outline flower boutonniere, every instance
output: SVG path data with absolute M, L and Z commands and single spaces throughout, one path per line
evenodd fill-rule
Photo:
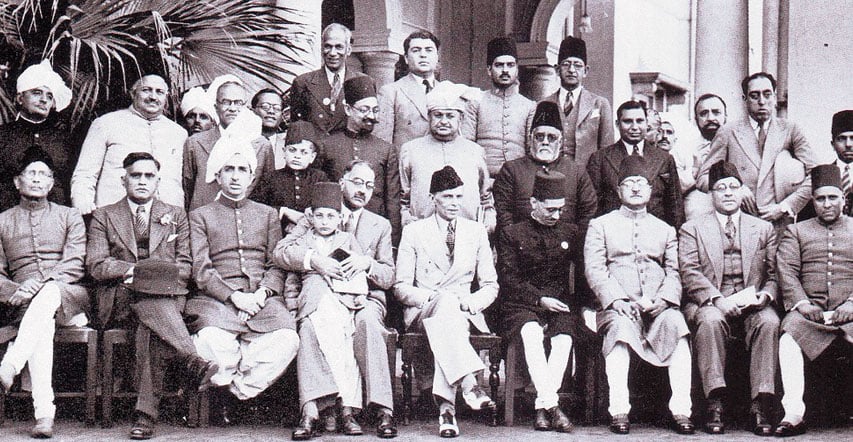
M 170 213 L 167 213 L 162 216 L 159 220 L 160 224 L 165 225 L 163 226 L 173 225 L 177 225 L 172 216 Z

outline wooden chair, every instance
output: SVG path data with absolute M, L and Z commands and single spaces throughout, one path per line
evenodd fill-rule
M 116 353 L 116 345 L 134 345 L 129 341 L 130 335 L 126 329 L 117 328 L 104 331 L 102 335 L 103 356 L 102 363 L 103 370 L 101 386 L 102 398 L 102 428 L 108 428 L 113 426 L 113 401 L 117 398 L 135 398 L 138 394 L 133 391 L 114 391 L 114 376 Z M 184 395 L 188 406 L 187 427 L 198 427 L 202 421 L 200 411 L 201 393 L 191 389 L 184 389 Z M 161 397 L 175 397 L 180 395 L 180 390 L 176 392 L 164 392 Z M 140 337 L 150 339 L 150 330 L 143 328 L 138 329 L 136 333 L 144 333 L 146 337 Z M 204 426 L 208 425 L 206 415 L 204 421 Z
M 413 407 L 412 396 L 413 369 L 412 363 L 416 356 L 422 353 L 429 345 L 426 335 L 422 333 L 405 333 L 400 336 L 400 346 L 402 350 L 402 371 L 401 380 L 403 392 L 403 404 L 402 417 L 404 425 L 409 425 L 411 413 Z M 499 336 L 492 334 L 486 335 L 471 335 L 470 340 L 473 347 L 478 353 L 484 350 L 488 351 L 490 364 L 489 369 L 490 373 L 489 380 L 491 398 L 498 399 L 498 390 L 500 383 L 499 368 L 503 353 L 503 341 Z M 489 424 L 496 427 L 498 422 L 497 406 L 492 411 Z
M 58 344 L 78 344 L 85 345 L 86 353 L 86 377 L 82 391 L 66 392 L 55 392 L 55 398 L 85 398 L 85 421 L 88 426 L 94 425 L 96 418 L 98 355 L 98 335 L 96 330 L 88 327 L 58 327 L 55 333 L 54 342 Z M 13 326 L 0 327 L 0 345 L 6 345 L 17 336 L 17 327 Z M 13 391 L 5 395 L 0 392 L 0 424 L 5 420 L 5 396 L 18 397 L 30 397 L 30 392 Z

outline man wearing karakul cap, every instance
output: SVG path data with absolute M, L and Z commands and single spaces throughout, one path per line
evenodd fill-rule
M 853 171 L 851 167 L 851 162 L 853 162 L 853 110 L 843 110 L 833 115 L 831 131 L 832 138 L 831 143 L 835 151 L 837 158 L 834 164 L 839 168 L 841 179 L 841 186 L 844 193 L 844 200 L 843 213 L 848 216 L 853 215 L 853 185 Z
M 182 98 L 180 108 L 182 115 L 184 116 L 186 128 L 191 135 L 200 132 L 210 129 L 216 124 L 218 124 L 218 118 L 215 107 L 215 98 L 210 95 L 201 86 L 196 86 L 185 92 Z
M 5 210 L 19 203 L 19 195 L 13 183 L 17 161 L 30 146 L 38 145 L 48 153 L 53 160 L 54 185 L 47 199 L 63 205 L 70 205 L 69 189 L 74 160 L 69 151 L 69 146 L 75 145 L 67 139 L 71 135 L 66 123 L 57 115 L 70 104 L 72 93 L 60 76 L 53 71 L 49 60 L 44 60 L 40 63 L 30 66 L 21 73 L 17 80 L 15 102 L 18 113 L 15 120 L 0 126 L 0 160 L 0 211 Z
M 680 434 L 692 434 L 694 429 L 689 417 L 691 413 L 691 357 L 688 339 L 688 327 L 680 311 L 682 288 L 678 273 L 677 240 L 674 228 L 646 211 L 651 192 L 647 168 L 642 157 L 629 156 L 620 163 L 618 190 L 622 204 L 620 208 L 592 220 L 589 225 L 584 248 L 585 270 L 588 281 L 600 304 L 597 320 L 598 329 L 602 337 L 609 391 L 610 431 L 626 435 L 630 429 L 628 414 L 631 408 L 628 389 L 628 375 L 631 351 L 648 364 L 668 368 L 671 396 L 669 408 L 673 416 L 673 429 Z
M 498 284 L 487 232 L 482 224 L 460 217 L 464 183 L 452 166 L 445 166 L 432 174 L 429 187 L 430 200 L 434 206 L 434 214 L 405 226 L 397 255 L 395 297 L 404 305 L 404 322 L 407 330 L 426 333 L 434 360 L 433 369 L 429 370 L 428 361 L 419 359 L 414 362 L 422 388 L 428 386 L 425 381 L 432 381 L 432 392 L 439 404 L 439 432 L 442 437 L 456 437 L 459 432 L 455 416 L 455 402 L 457 386 L 462 388 L 462 395 L 469 407 L 475 410 L 494 407 L 494 403 L 480 388 L 474 375 L 485 368 L 468 340 L 471 325 L 481 332 L 489 332 L 482 313 L 497 298 Z M 479 288 L 472 292 L 471 287 L 475 277 Z
M 613 143 L 615 138 L 612 122 L 612 107 L 606 98 L 599 96 L 584 88 L 583 83 L 590 70 L 587 60 L 586 42 L 568 35 L 560 44 L 557 69 L 560 79 L 561 87 L 555 93 L 542 100 L 556 102 L 561 110 L 563 126 L 563 144 L 565 152 L 580 165 L 585 166 L 590 156 L 596 151 Z
M 477 101 L 473 100 L 467 102 L 464 119 L 462 123 L 462 133 L 464 137 L 481 145 L 484 149 L 490 176 L 496 176 L 504 162 L 523 157 L 525 153 L 525 143 L 530 122 L 528 115 L 534 111 L 535 103 L 519 93 L 517 50 L 513 39 L 506 37 L 499 37 L 490 41 L 487 46 L 486 69 L 493 86 Z
M 440 84 L 427 97 L 427 106 L 429 110 L 430 132 L 426 135 L 408 142 L 401 147 L 400 156 L 401 208 L 401 221 L 404 226 L 415 220 L 426 218 L 433 214 L 435 209 L 429 189 L 433 173 L 451 164 L 464 183 L 459 212 L 460 217 L 484 223 L 489 231 L 493 231 L 496 223 L 488 171 L 484 158 L 483 148 L 472 141 L 460 137 L 459 126 L 463 117 L 464 103 L 460 96 L 468 86 L 448 84 Z
M 783 419 L 775 431 L 775 436 L 790 436 L 805 433 L 804 372 L 804 354 L 811 362 L 823 355 L 850 354 L 853 348 L 853 267 L 849 264 L 853 259 L 853 219 L 841 213 L 844 204 L 841 177 L 835 164 L 815 166 L 811 171 L 812 187 L 812 201 L 817 217 L 788 226 L 779 244 L 777 254 L 778 277 L 786 314 L 781 324 L 782 334 L 779 343 L 780 370 L 784 392 L 782 403 L 785 413 Z

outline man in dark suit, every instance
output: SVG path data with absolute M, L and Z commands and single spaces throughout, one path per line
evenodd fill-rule
M 803 398 L 805 387 L 803 354 L 812 362 L 832 347 L 849 355 L 853 350 L 853 268 L 848 264 L 853 258 L 853 219 L 841 213 L 844 204 L 841 178 L 837 167 L 832 164 L 816 166 L 812 171 L 812 200 L 817 217 L 788 226 L 778 246 L 777 259 L 779 286 L 782 292 L 786 315 L 781 324 L 782 334 L 779 343 L 780 370 L 784 392 L 782 403 L 785 414 L 774 435 L 781 437 L 805 433 L 805 405 Z
M 291 121 L 308 121 L 315 125 L 318 131 L 325 134 L 345 127 L 346 119 L 343 103 L 343 85 L 346 80 L 363 74 L 353 71 L 346 66 L 347 59 L 351 53 L 351 30 L 338 23 L 332 23 L 325 28 L 322 33 L 322 49 L 323 68 L 300 75 L 294 79 L 291 89 Z
M 853 171 L 851 167 L 851 162 L 853 162 L 853 110 L 843 110 L 833 115 L 831 131 L 832 137 L 831 142 L 837 157 L 835 164 L 839 169 L 842 180 L 842 189 L 844 193 L 844 200 L 843 213 L 848 216 L 853 216 L 853 185 Z
M 741 189 L 743 196 L 743 208 L 745 212 L 771 222 L 779 229 L 794 221 L 798 212 L 809 202 L 811 181 L 806 177 L 810 170 L 819 163 L 818 153 L 809 144 L 799 127 L 793 123 L 775 116 L 776 98 L 776 81 L 771 74 L 760 72 L 746 77 L 741 84 L 748 115 L 747 119 L 726 125 L 719 129 L 710 147 L 710 151 L 698 173 L 696 187 L 703 191 L 709 191 L 708 172 L 711 166 L 721 160 L 729 161 L 736 166 L 744 183 Z
M 342 230 L 352 232 L 365 254 L 354 254 L 340 262 L 306 248 L 297 242 L 308 230 L 308 218 L 304 218 L 297 226 L 276 248 L 274 262 L 288 270 L 297 272 L 314 271 L 330 278 L 342 278 L 345 273 L 361 270 L 366 272 L 370 289 L 367 303 L 354 313 L 355 329 L 353 340 L 355 358 L 365 385 L 366 405 L 373 405 L 378 418 L 377 435 L 383 438 L 395 437 L 398 433 L 393 420 L 393 398 L 385 338 L 389 334 L 384 322 L 387 309 L 386 292 L 393 285 L 394 267 L 391 239 L 391 226 L 388 220 L 366 209 L 373 192 L 374 173 L 369 163 L 355 159 L 346 168 L 340 183 L 343 195 Z M 309 317 L 300 322 L 300 347 L 297 369 L 299 380 L 300 395 L 303 400 L 303 421 L 294 433 L 294 439 L 311 438 L 313 423 L 318 415 L 318 411 L 333 405 L 337 387 L 322 353 Z M 326 429 L 336 429 L 335 413 L 328 413 Z M 343 431 L 349 435 L 357 426 L 348 425 L 345 418 Z
M 647 207 L 649 213 L 678 229 L 684 221 L 683 203 L 677 170 L 673 157 L 662 149 L 645 143 L 646 125 L 645 112 L 640 102 L 626 101 L 617 110 L 617 123 L 620 134 L 620 140 L 609 147 L 599 150 L 592 155 L 586 167 L 598 197 L 597 215 L 603 215 L 617 209 L 621 206 L 619 195 L 619 170 L 622 160 L 628 156 L 638 156 L 644 158 L 645 176 L 649 177 L 649 183 L 652 187 L 650 200 Z
M 680 272 L 685 292 L 684 314 L 694 333 L 693 345 L 699 371 L 707 401 L 707 420 L 704 428 L 711 434 L 721 434 L 725 431 L 722 419 L 726 383 L 725 376 L 727 338 L 734 333 L 742 335 L 750 354 L 749 371 L 754 418 L 753 430 L 756 435 L 769 436 L 773 432 L 768 419 L 774 394 L 778 347 L 779 318 L 772 304 L 777 298 L 775 267 L 776 234 L 771 223 L 740 212 L 740 178 L 733 164 L 720 161 L 710 169 L 709 174 L 715 213 L 694 219 L 684 224 L 679 235 L 679 254 Z M 749 301 L 738 296 L 751 291 Z
M 218 369 L 215 363 L 206 361 L 197 354 L 181 313 L 185 304 L 191 265 L 188 221 L 183 209 L 166 204 L 154 197 L 159 183 L 159 163 L 149 152 L 130 153 L 123 162 L 126 173 L 122 180 L 128 195 L 118 202 L 95 210 L 90 227 L 87 248 L 87 266 L 91 275 L 98 283 L 99 323 L 104 328 L 136 326 L 137 338 L 153 331 L 151 342 L 163 347 L 162 354 L 173 353 L 186 367 L 199 388 L 205 389 L 210 378 Z M 131 439 L 147 439 L 153 437 L 153 425 L 157 418 L 159 400 L 154 391 L 152 357 L 148 343 L 137 339 L 136 360 L 139 380 L 135 422 L 130 432 Z M 156 269 L 168 262 L 164 274 L 159 275 L 160 279 L 169 277 L 169 266 L 175 270 L 169 289 L 153 294 L 141 287 L 134 277 L 140 268 Z
M 553 94 L 542 100 L 556 102 L 562 111 L 563 141 L 563 149 L 578 165 L 585 166 L 593 153 L 613 143 L 615 138 L 612 123 L 612 108 L 608 100 L 583 88 L 584 78 L 590 73 L 587 59 L 586 42 L 568 35 L 560 44 L 557 69 L 560 79 L 561 87 Z

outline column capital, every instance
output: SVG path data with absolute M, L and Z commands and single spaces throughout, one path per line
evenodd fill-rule
M 365 51 L 355 53 L 355 55 L 361 62 L 365 73 L 373 78 L 376 84 L 377 88 L 394 81 L 394 77 L 396 65 L 399 59 L 399 54 L 389 51 Z

